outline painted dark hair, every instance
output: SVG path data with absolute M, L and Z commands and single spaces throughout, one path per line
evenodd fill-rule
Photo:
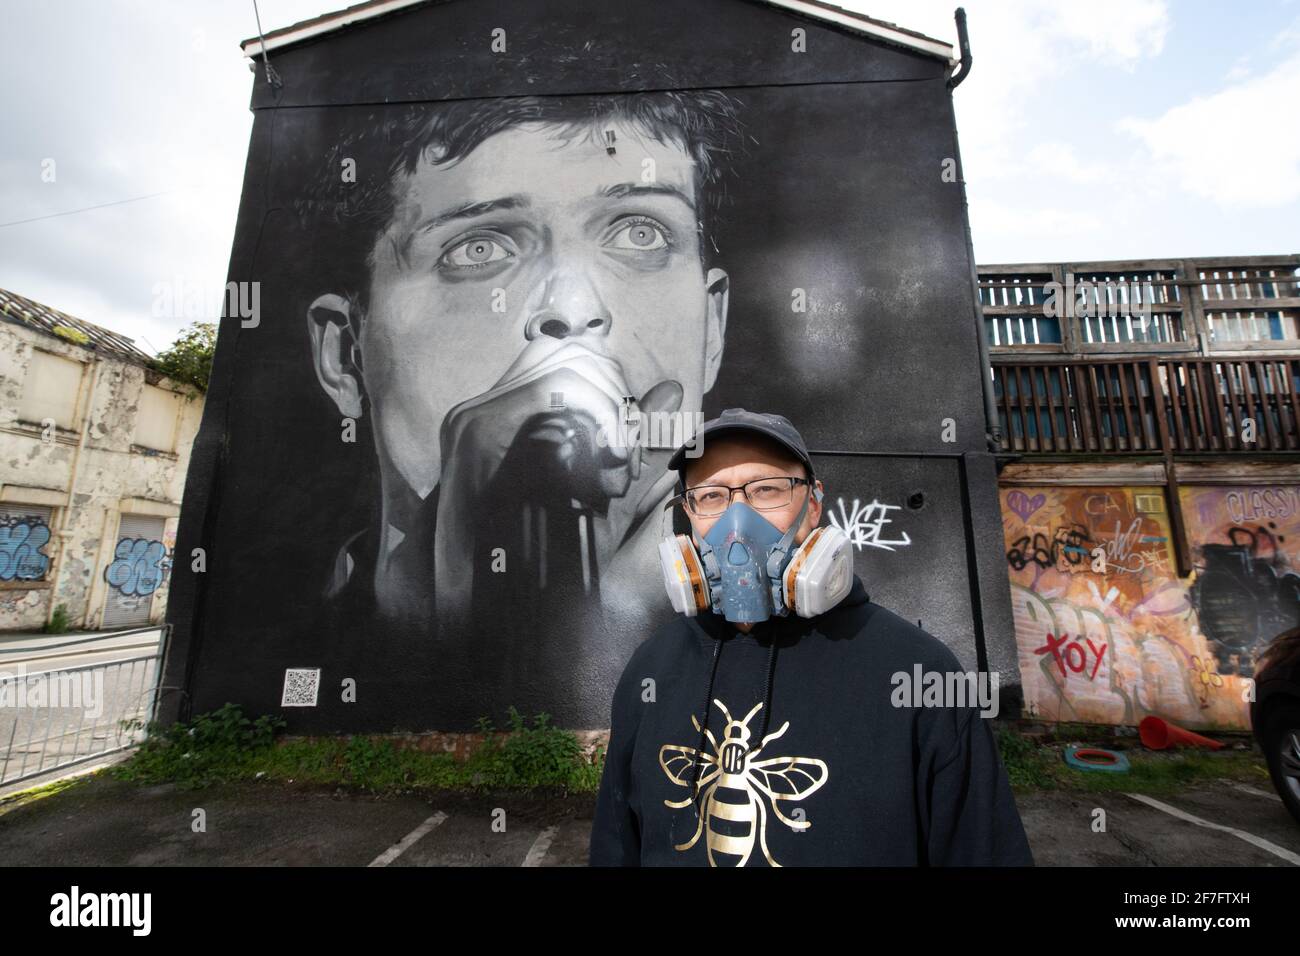
M 305 229 L 332 228 L 340 233 L 334 241 L 316 246 L 329 248 L 331 278 L 365 309 L 369 293 L 370 258 L 377 238 L 390 223 L 395 210 L 395 188 L 397 178 L 412 175 L 423 161 L 442 166 L 460 161 L 490 136 L 526 123 L 547 123 L 565 140 L 598 129 L 610 122 L 621 122 L 641 130 L 661 144 L 682 146 L 696 164 L 696 194 L 702 266 L 707 269 L 717 252 L 715 238 L 718 220 L 728 198 L 726 188 L 732 156 L 743 148 L 744 135 L 737 100 L 722 91 L 705 90 L 541 97 L 533 96 L 391 106 L 343 118 L 346 127 L 330 150 L 322 175 L 315 181 L 312 195 L 300 198 L 294 205 Z M 341 172 L 344 159 L 355 161 L 357 182 L 343 183 Z M 381 177 L 367 174 L 376 168 L 385 171 Z

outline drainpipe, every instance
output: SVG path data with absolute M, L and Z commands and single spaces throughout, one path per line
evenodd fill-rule
M 59 585 L 62 579 L 68 551 L 67 543 L 71 535 L 69 528 L 74 502 L 75 490 L 81 456 L 87 443 L 94 406 L 95 391 L 103 361 L 96 355 L 92 361 L 92 370 L 82 431 L 72 462 L 66 503 L 63 512 L 58 533 L 59 541 L 59 559 L 55 571 L 46 623 L 51 621 L 58 603 Z
M 986 445 L 991 452 L 1000 452 L 1002 439 L 991 372 L 991 361 L 978 287 L 978 277 L 970 227 L 966 185 L 956 130 L 954 109 L 954 126 L 953 147 L 958 173 L 963 211 L 964 234 L 970 270 L 977 343 L 986 425 Z M 964 9 L 958 8 L 955 13 L 961 59 L 957 70 L 948 78 L 947 87 L 951 92 L 970 74 L 972 59 Z
M 958 35 L 961 58 L 958 69 L 948 80 L 947 85 L 949 90 L 954 89 L 969 76 L 972 60 L 967 29 L 966 14 L 963 8 L 958 7 L 955 12 L 955 19 Z

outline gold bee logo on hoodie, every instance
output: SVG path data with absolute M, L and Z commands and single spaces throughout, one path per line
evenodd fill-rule
M 664 800 L 668 808 L 684 808 L 692 803 L 692 797 L 703 793 L 704 812 L 691 839 L 674 847 L 680 851 L 690 850 L 707 828 L 707 854 L 710 866 L 745 866 L 753 851 L 756 839 L 770 866 L 779 866 L 769 851 L 765 837 L 769 811 L 795 832 L 810 829 L 810 821 L 790 819 L 781 812 L 781 801 L 800 801 L 822 787 L 830 774 L 824 760 L 806 757 L 776 757 L 758 759 L 769 743 L 782 736 L 789 727 L 789 720 L 751 749 L 749 723 L 763 706 L 761 701 L 741 721 L 734 720 L 721 700 L 712 700 L 726 719 L 721 745 L 710 730 L 705 732 L 713 753 L 698 753 L 694 748 L 677 745 L 662 745 L 658 762 L 672 783 L 689 788 L 697 759 L 702 763 L 697 792 L 679 801 Z M 699 721 L 693 714 L 691 720 L 697 732 L 701 730 Z

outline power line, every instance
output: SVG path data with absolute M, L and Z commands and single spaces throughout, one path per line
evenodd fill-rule
M 50 219 L 113 206 L 130 203 L 169 194 L 176 190 L 168 190 L 162 192 L 84 207 L 77 209 L 8 222 L 0 223 L 0 228 Z

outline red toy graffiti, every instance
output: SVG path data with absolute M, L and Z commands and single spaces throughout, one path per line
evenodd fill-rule
M 1095 679 L 1097 673 L 1108 645 L 1103 643 L 1099 648 L 1088 638 L 1076 638 L 1074 643 L 1068 644 L 1062 653 L 1061 646 L 1071 639 L 1064 633 L 1058 637 L 1049 632 L 1046 636 L 1047 643 L 1033 651 L 1037 655 L 1051 653 L 1063 677 L 1067 675 L 1067 670 L 1076 673 L 1083 673 L 1087 666 L 1087 653 L 1077 641 L 1084 640 L 1095 657 L 1095 661 L 1091 673 L 1087 675 L 1089 680 Z

